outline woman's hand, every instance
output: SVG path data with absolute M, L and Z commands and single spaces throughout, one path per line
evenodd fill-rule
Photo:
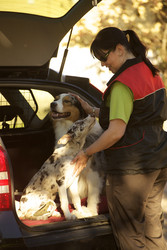
M 78 176 L 82 170 L 86 167 L 89 157 L 94 154 L 98 152 L 106 149 L 109 148 L 122 138 L 123 134 L 124 135 L 126 128 L 126 123 L 122 120 L 120 119 L 110 120 L 109 128 L 103 132 L 101 136 L 93 143 L 88 147 L 87 148 L 85 153 L 83 150 L 79 152 L 71 162 L 71 164 L 75 164 L 75 169 L 74 167 L 73 175 Z
M 91 114 L 93 109 L 94 108 L 85 101 L 77 95 L 72 93 L 69 94 L 72 95 L 76 97 L 79 102 L 80 102 L 83 109 L 85 110 L 86 114 Z
M 85 167 L 86 167 L 89 157 L 87 156 L 86 155 L 83 150 L 79 152 L 72 161 L 71 164 L 75 164 L 75 169 L 74 167 L 73 175 L 78 176 Z

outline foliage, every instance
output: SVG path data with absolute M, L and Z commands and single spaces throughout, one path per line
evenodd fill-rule
M 129 29 L 133 29 L 139 36 L 149 50 L 148 55 L 153 63 L 159 68 L 161 72 L 166 85 L 167 87 L 167 13 L 167 0 L 103 0 L 100 4 L 92 10 L 79 21 L 77 25 L 74 29 L 74 34 L 72 40 L 72 44 L 76 43 L 81 45 L 79 46 L 90 46 L 91 42 L 99 30 L 105 27 L 110 26 L 114 26 L 118 27 L 123 30 Z

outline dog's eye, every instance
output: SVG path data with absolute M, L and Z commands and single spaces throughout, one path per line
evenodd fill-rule
M 72 102 L 68 100 L 64 100 L 64 103 L 70 103 Z

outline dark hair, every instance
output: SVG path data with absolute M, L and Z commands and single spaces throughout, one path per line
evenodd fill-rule
M 97 35 L 91 45 L 90 50 L 91 54 L 100 60 L 100 58 L 105 57 L 105 52 L 104 54 L 103 50 L 110 50 L 114 51 L 115 50 L 117 45 L 120 44 L 124 46 L 127 50 L 132 52 L 135 57 L 141 56 L 142 59 L 150 69 L 152 72 L 153 76 L 154 76 L 160 71 L 156 68 L 155 68 L 148 58 L 147 59 L 146 54 L 147 50 L 145 46 L 140 40 L 136 33 L 132 30 L 121 31 L 121 30 L 115 27 L 108 27 L 103 29 L 97 34 Z

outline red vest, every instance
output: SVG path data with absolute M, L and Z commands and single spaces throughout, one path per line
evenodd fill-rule
M 118 142 L 109 149 L 104 151 L 109 162 L 106 172 L 117 174 L 132 174 L 149 172 L 167 166 L 167 134 L 162 129 L 163 121 L 167 119 L 167 104 L 165 87 L 161 79 L 158 75 L 154 77 L 151 71 L 144 62 L 137 58 L 127 61 L 108 83 L 108 87 L 104 93 L 100 110 L 99 121 L 103 129 L 107 129 L 109 124 L 109 109 L 105 105 L 107 96 L 110 92 L 111 87 L 114 82 L 119 81 L 127 86 L 132 90 L 134 97 L 134 101 L 133 110 L 124 135 Z M 164 159 L 161 164 L 157 162 L 163 155 Z M 161 154 L 161 156 L 156 155 L 156 152 Z M 154 159 L 152 163 L 148 163 Z
M 110 88 L 113 83 L 113 82 L 118 81 L 126 85 L 132 90 L 134 97 L 134 101 L 141 99 L 164 87 L 164 85 L 160 77 L 157 74 L 154 78 L 151 71 L 146 65 L 144 62 L 140 62 L 140 63 L 134 65 L 128 68 L 120 74 L 117 78 L 110 82 L 108 88 Z M 103 95 L 103 99 L 104 97 L 104 96 L 107 91 L 107 88 Z

